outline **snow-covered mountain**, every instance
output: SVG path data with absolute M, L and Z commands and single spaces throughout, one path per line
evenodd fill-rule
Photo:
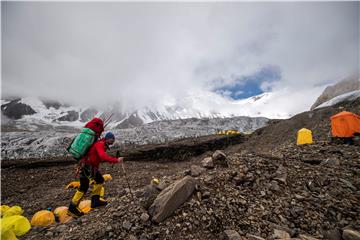
M 321 104 L 314 109 L 318 109 L 320 108 L 332 106 L 338 103 L 342 102 L 346 102 L 353 101 L 360 97 L 360 90 L 355 90 L 357 91 L 353 91 L 339 95 Z
M 216 134 L 219 130 L 224 130 L 235 129 L 241 132 L 249 133 L 267 124 L 268 119 L 260 117 L 259 118 L 241 117 L 234 117 L 231 118 L 196 119 L 196 118 L 177 120 L 167 120 L 154 122 L 131 128 L 123 129 L 113 129 L 112 131 L 117 138 L 114 148 L 118 148 L 124 144 L 133 144 L 137 145 L 165 143 L 172 140 Z M 68 155 L 66 148 L 77 133 L 77 131 L 72 132 L 66 131 L 60 131 L 52 129 L 45 131 L 34 131 L 2 132 L 1 139 L 1 159 L 32 158 Z
M 66 147 L 74 136 L 79 132 L 79 128 L 84 126 L 85 122 L 96 116 L 105 119 L 113 114 L 111 123 L 107 126 L 106 130 L 111 130 L 117 137 L 117 143 L 137 144 L 162 143 L 172 140 L 190 137 L 195 137 L 214 134 L 221 130 L 235 129 L 241 132 L 251 132 L 266 125 L 269 119 L 261 117 L 234 116 L 241 113 L 259 115 L 260 113 L 246 111 L 243 107 L 247 104 L 258 105 L 263 101 L 268 99 L 270 95 L 265 94 L 242 101 L 232 106 L 214 96 L 210 105 L 204 101 L 204 96 L 191 96 L 175 101 L 168 101 L 161 105 L 151 104 L 135 111 L 121 111 L 116 105 L 107 107 L 106 110 L 99 110 L 93 107 L 83 107 L 70 105 L 38 98 L 22 98 L 3 100 L 1 104 L 2 116 L 2 132 L 1 136 L 2 146 L 1 154 L 3 158 L 22 158 L 67 155 Z M 216 107 L 222 111 L 214 111 L 212 106 Z
M 238 116 L 261 117 L 265 116 L 269 118 L 285 118 L 290 116 L 286 113 L 275 114 L 268 112 L 267 105 L 272 97 L 271 93 L 266 93 L 239 101 L 230 101 L 215 94 L 211 96 L 200 94 L 193 94 L 181 99 L 169 99 L 162 104 L 153 104 L 131 111 L 123 111 L 115 105 L 107 106 L 106 110 L 87 106 L 74 106 L 54 101 L 31 97 L 7 99 L 1 101 L 2 125 L 12 125 L 22 129 L 32 130 L 53 127 L 59 128 L 64 126 L 77 128 L 82 127 L 84 123 L 95 117 L 107 118 L 112 114 L 111 122 L 107 128 L 128 128 L 145 124 L 157 121 L 194 118 L 204 119 L 205 118 L 222 118 Z
M 356 75 L 344 79 L 335 84 L 331 86 L 326 87 L 326 88 L 311 107 L 310 109 L 312 110 L 316 108 L 326 102 L 327 102 L 336 97 L 351 92 L 360 90 L 360 79 L 358 75 Z

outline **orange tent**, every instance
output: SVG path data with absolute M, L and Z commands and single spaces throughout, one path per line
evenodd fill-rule
M 330 117 L 331 121 L 332 135 L 336 137 L 352 137 L 355 132 L 359 132 L 360 134 L 360 116 L 350 112 L 344 111 Z

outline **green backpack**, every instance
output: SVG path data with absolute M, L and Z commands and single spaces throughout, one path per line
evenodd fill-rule
M 92 130 L 88 128 L 83 128 L 81 133 L 77 135 L 67 149 L 67 150 L 75 159 L 79 160 L 86 155 L 89 149 L 95 141 L 96 137 L 96 133 Z

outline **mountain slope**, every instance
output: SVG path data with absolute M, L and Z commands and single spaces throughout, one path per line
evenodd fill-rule
M 339 82 L 332 86 L 328 86 L 323 92 L 317 99 L 315 103 L 312 105 L 310 109 L 312 110 L 314 109 L 323 103 L 328 101 L 332 99 L 333 98 L 346 93 L 358 90 L 360 90 L 360 80 L 359 76 L 354 76 L 345 79 Z
M 269 121 L 266 127 L 256 130 L 251 136 L 249 140 L 245 145 L 251 146 L 255 149 L 267 151 L 275 147 L 284 146 L 291 143 L 296 143 L 297 131 L 303 128 L 307 128 L 311 130 L 313 134 L 313 138 L 315 142 L 328 141 L 331 136 L 330 117 L 342 111 L 349 111 L 354 113 L 360 115 L 360 96 L 355 99 L 349 100 L 344 100 L 333 105 L 324 107 L 301 113 L 289 119 L 281 120 Z
M 55 101 L 51 101 L 38 98 L 19 98 L 7 100 L 2 100 L 1 107 L 2 115 L 7 118 L 6 125 L 18 126 L 18 128 L 30 130 L 56 128 L 65 126 L 78 128 L 82 126 L 93 117 L 99 117 L 106 119 L 112 114 L 111 121 L 108 126 L 109 129 L 116 128 L 129 128 L 157 121 L 194 118 L 222 118 L 238 116 L 248 116 L 257 117 L 265 115 L 271 115 L 266 112 L 262 113 L 258 108 L 264 108 L 271 98 L 271 94 L 267 93 L 247 99 L 234 102 L 228 102 L 222 98 L 214 96 L 197 95 L 189 95 L 188 97 L 176 100 L 172 99 L 162 104 L 149 104 L 148 106 L 131 111 L 122 110 L 119 106 L 115 104 L 107 106 L 106 109 L 99 109 L 89 106 L 73 106 Z M 285 117 L 286 115 L 274 115 L 274 117 Z M 209 97 L 211 101 L 209 105 L 208 101 Z M 220 110 L 218 111 L 212 110 L 215 108 Z

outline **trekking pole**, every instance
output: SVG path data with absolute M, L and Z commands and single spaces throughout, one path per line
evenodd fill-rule
M 133 201 L 135 202 L 134 196 L 133 196 L 129 182 L 127 177 L 126 172 L 124 165 L 124 162 L 121 163 L 124 175 L 129 189 L 129 191 L 131 195 Z M 119 151 L 117 151 L 117 156 L 119 155 Z
M 108 118 L 104 120 L 104 129 L 105 129 L 107 125 L 111 122 L 111 119 L 113 115 L 113 113 L 111 113 L 111 114 Z

